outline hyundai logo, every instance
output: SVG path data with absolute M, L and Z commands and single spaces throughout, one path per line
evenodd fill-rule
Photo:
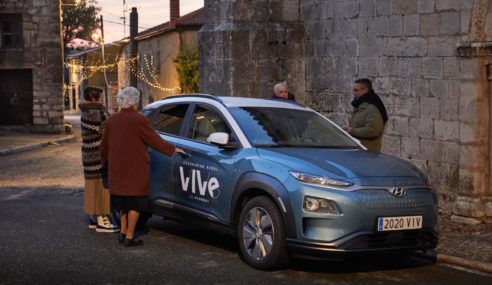
M 404 188 L 400 187 L 395 187 L 390 190 L 391 194 L 392 194 L 396 197 L 401 197 L 405 196 L 406 192 L 406 190 Z

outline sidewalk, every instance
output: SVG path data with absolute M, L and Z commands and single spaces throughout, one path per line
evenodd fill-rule
M 492 274 L 492 224 L 488 224 L 470 225 L 460 224 L 450 221 L 450 215 L 440 215 L 439 228 L 440 235 L 439 244 L 437 250 L 437 262 L 453 265 L 490 274 Z
M 61 134 L 57 135 L 37 134 L 17 131 L 0 130 L 0 156 L 2 156 L 46 146 L 50 144 L 56 144 L 75 140 L 75 134 Z
M 492 274 L 492 224 L 467 225 L 450 222 L 450 215 L 441 215 L 439 223 L 440 238 L 438 247 L 436 252 L 420 254 L 420 257 L 437 260 L 438 263 L 461 267 L 471 270 Z M 52 135 L 34 134 L 0 130 L 0 157 L 6 155 L 45 146 L 49 144 L 54 144 L 71 141 L 75 141 L 75 135 Z M 80 130 L 74 129 L 75 133 Z

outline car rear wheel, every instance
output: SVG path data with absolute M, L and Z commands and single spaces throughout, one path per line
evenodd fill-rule
M 285 244 L 285 231 L 281 214 L 279 210 L 272 200 L 264 196 L 258 196 L 247 202 L 241 212 L 237 228 L 242 258 L 253 267 L 264 270 L 271 270 L 286 265 L 289 260 Z

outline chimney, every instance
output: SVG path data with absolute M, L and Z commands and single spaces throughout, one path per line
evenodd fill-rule
M 170 21 L 172 25 L 175 25 L 180 16 L 180 10 L 179 12 L 180 5 L 180 1 L 178 0 L 170 0 Z

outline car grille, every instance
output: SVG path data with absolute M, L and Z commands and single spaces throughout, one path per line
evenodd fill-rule
M 428 189 L 422 188 L 416 189 L 408 189 L 406 195 L 403 197 L 396 197 L 384 189 L 367 189 L 355 191 L 357 196 L 360 201 L 366 208 L 376 211 L 379 215 L 392 214 L 396 212 L 400 215 L 422 215 L 427 207 L 434 207 L 437 199 L 434 193 Z
M 408 231 L 404 232 L 398 232 L 378 233 L 361 235 L 341 245 L 340 248 L 355 250 L 358 249 L 372 249 L 391 248 L 395 248 L 436 246 L 437 244 L 437 236 L 429 232 L 423 231 Z

